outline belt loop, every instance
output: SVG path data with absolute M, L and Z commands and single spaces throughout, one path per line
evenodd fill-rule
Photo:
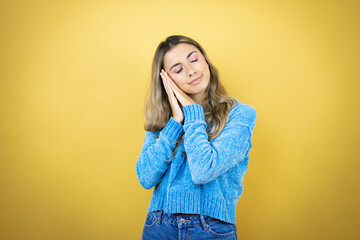
M 161 211 L 163 210 L 159 211 L 158 219 L 158 223 L 161 224 L 162 216 L 163 211 Z
M 208 226 L 205 220 L 204 215 L 201 215 L 200 213 L 200 219 L 204 230 L 207 230 Z

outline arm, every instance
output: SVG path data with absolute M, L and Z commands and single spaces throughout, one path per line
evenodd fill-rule
M 184 139 L 185 148 L 187 155 L 192 179 L 195 184 L 205 184 L 213 180 L 233 167 L 248 156 L 251 146 L 252 148 L 251 138 L 256 120 L 256 113 L 255 109 L 248 105 L 244 105 L 237 107 L 231 111 L 235 111 L 231 115 L 229 121 L 220 134 L 211 143 L 206 132 L 206 123 L 204 119 L 204 114 L 202 106 L 197 104 L 192 104 L 183 108 L 184 116 L 185 120 L 184 125 L 185 134 Z
M 170 161 L 164 161 L 172 159 L 173 151 L 176 145 L 175 142 L 179 139 L 183 132 L 183 126 L 172 118 L 170 118 L 166 126 L 161 130 L 158 138 L 153 136 L 152 132 L 147 131 L 145 137 L 141 151 L 136 164 L 136 171 L 140 184 L 146 189 L 150 189 L 161 181 L 163 175 L 166 171 L 171 163 Z

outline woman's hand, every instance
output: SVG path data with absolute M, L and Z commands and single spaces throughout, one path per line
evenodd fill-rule
M 191 104 L 195 104 L 195 101 L 191 98 L 179 88 L 176 84 L 170 77 L 166 72 L 167 71 L 162 70 L 163 75 L 165 76 L 166 82 L 170 87 L 170 88 L 177 99 L 181 104 L 184 107 Z
M 184 118 L 182 110 L 179 105 L 178 101 L 172 89 L 168 79 L 170 79 L 170 78 L 164 70 L 161 70 L 160 75 L 163 81 L 163 84 L 165 89 L 168 96 L 169 101 L 172 111 L 173 119 L 180 123 L 182 123 Z

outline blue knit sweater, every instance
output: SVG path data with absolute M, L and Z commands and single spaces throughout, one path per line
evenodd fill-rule
M 237 100 L 237 104 L 229 113 L 229 121 L 220 134 L 214 140 L 208 140 L 203 108 L 198 104 L 187 105 L 183 108 L 184 120 L 184 126 L 171 117 L 166 125 L 161 131 L 155 132 L 146 131 L 145 137 L 141 151 L 136 163 L 136 171 L 140 184 L 146 189 L 154 188 L 148 211 L 162 210 L 169 213 L 182 213 L 206 215 L 230 223 L 236 223 L 235 211 L 237 203 L 243 191 L 242 181 L 248 166 L 249 152 L 252 146 L 251 139 L 256 120 L 256 112 L 254 108 Z M 178 139 L 184 134 L 184 141 L 179 145 L 174 158 L 170 161 L 165 161 L 171 159 Z

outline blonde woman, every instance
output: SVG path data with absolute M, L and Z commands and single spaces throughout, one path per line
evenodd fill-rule
M 136 163 L 136 171 L 140 184 L 146 189 L 154 188 L 142 234 L 142 239 L 146 240 L 155 239 L 237 239 L 237 233 L 235 212 L 237 203 L 243 191 L 242 181 L 248 166 L 249 152 L 252 146 L 251 140 L 256 120 L 256 112 L 254 108 L 228 96 L 225 90 L 219 81 L 218 71 L 210 61 L 202 47 L 194 40 L 188 37 L 179 35 L 173 35 L 160 43 L 156 50 L 152 67 L 152 80 L 145 107 L 146 122 L 145 127 L 146 133 L 141 152 Z

